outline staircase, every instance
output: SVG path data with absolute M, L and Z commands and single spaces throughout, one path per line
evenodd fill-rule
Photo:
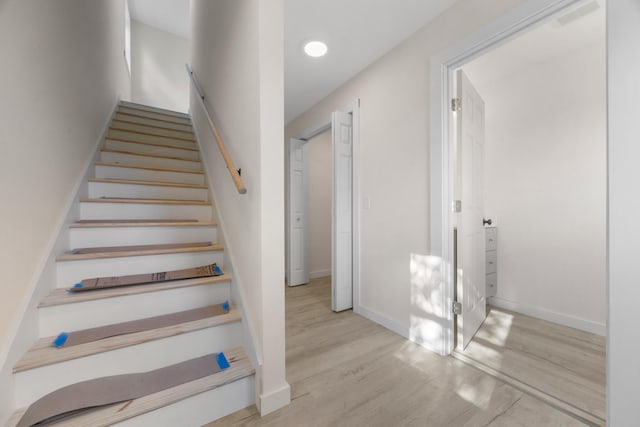
M 114 116 L 85 192 L 79 203 L 79 219 L 69 227 L 69 251 L 57 256 L 57 287 L 38 304 L 40 338 L 14 367 L 16 410 L 6 426 L 15 426 L 28 405 L 45 395 L 62 387 L 89 379 L 126 373 L 144 372 L 223 350 L 230 363 L 230 369 L 145 397 L 97 409 L 54 422 L 55 426 L 198 426 L 254 404 L 254 370 L 242 347 L 241 315 L 232 305 L 228 313 L 172 326 L 108 338 L 67 348 L 55 348 L 50 344 L 59 333 L 101 326 L 177 312 L 230 301 L 230 275 L 225 275 L 70 294 L 66 289 L 83 279 L 174 270 L 216 263 L 223 268 L 223 246 L 217 243 L 217 229 L 205 175 L 189 117 L 184 114 L 121 101 Z M 73 253 L 75 248 L 101 248 L 82 253 Z

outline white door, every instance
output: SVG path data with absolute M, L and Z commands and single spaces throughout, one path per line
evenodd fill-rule
M 332 209 L 333 213 L 332 230 L 332 308 L 335 312 L 352 308 L 353 298 L 353 280 L 352 267 L 353 263 L 352 230 L 353 225 L 352 212 L 352 154 L 352 115 L 347 113 L 337 111 L 332 114 L 332 134 L 333 172 L 333 198 Z
M 309 281 L 307 229 L 308 207 L 307 193 L 308 177 L 308 158 L 306 141 L 291 138 L 289 146 L 289 182 L 290 188 L 288 194 L 289 218 L 288 267 L 288 286 L 295 286 L 310 282 Z
M 457 220 L 458 230 L 457 299 L 461 304 L 462 313 L 458 317 L 458 347 L 464 349 L 471 340 L 486 317 L 486 303 L 485 270 L 483 243 L 483 179 L 484 145 L 484 102 L 463 72 L 459 70 L 457 76 L 457 97 L 460 101 L 457 117 L 457 141 L 456 152 L 457 166 L 456 195 L 461 201 L 461 210 Z

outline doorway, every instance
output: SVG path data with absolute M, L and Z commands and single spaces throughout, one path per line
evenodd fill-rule
M 359 132 L 358 124 L 358 103 L 351 108 L 333 112 L 330 119 L 292 139 L 288 143 L 287 173 L 286 264 L 287 286 L 297 286 L 309 283 L 309 279 L 331 275 L 331 309 L 337 312 L 352 308 L 357 301 L 359 276 L 358 271 L 359 252 L 358 241 L 357 172 L 357 148 Z M 321 163 L 330 147 L 330 167 L 310 163 L 318 156 Z M 327 201 L 330 209 L 329 231 L 321 211 L 327 212 Z M 329 194 L 330 200 L 324 195 L 326 182 L 330 182 Z M 330 263 L 325 262 L 328 248 Z M 311 221 L 315 217 L 321 221 Z
M 503 365 L 511 363 L 499 349 L 518 331 L 526 330 L 537 338 L 554 328 L 561 332 L 556 338 L 544 337 L 545 342 L 580 341 L 598 349 L 596 357 L 586 357 L 587 365 L 597 358 L 599 367 L 582 370 L 602 373 L 596 386 L 602 389 L 597 404 L 577 404 L 538 383 L 531 392 L 556 399 L 556 406 L 566 405 L 565 409 L 595 424 L 605 422 L 604 374 L 604 338 L 606 327 L 606 98 L 604 67 L 604 3 L 591 1 L 575 2 L 550 2 L 535 13 L 523 7 L 518 30 L 501 28 L 498 34 L 452 54 L 455 49 L 435 61 L 444 67 L 433 70 L 443 78 L 440 95 L 448 94 L 439 101 L 442 125 L 436 133 L 443 138 L 439 160 L 444 162 L 438 175 L 443 180 L 435 195 L 444 197 L 436 201 L 443 218 L 437 225 L 444 264 L 453 266 L 444 278 L 443 291 L 452 297 L 458 289 L 457 300 L 473 297 L 474 303 L 484 303 L 487 289 L 491 292 L 489 318 L 479 330 L 484 346 L 476 345 L 472 352 L 463 352 L 461 359 L 491 354 L 494 359 L 504 356 Z M 499 103 L 509 107 L 492 112 L 502 123 L 501 131 L 486 136 L 495 145 L 484 175 L 486 206 L 483 213 L 498 227 L 492 229 L 493 248 L 482 245 L 481 251 L 488 251 L 481 276 L 491 277 L 492 289 L 482 286 L 461 289 L 461 281 L 469 278 L 469 274 L 461 274 L 455 260 L 452 228 L 461 223 L 447 207 L 458 208 L 459 195 L 456 168 L 460 154 L 452 143 L 459 129 L 448 113 L 450 100 L 457 98 L 455 84 L 461 80 L 453 73 L 461 67 L 482 95 L 487 86 L 472 65 L 522 39 L 528 42 L 507 54 L 508 61 L 502 68 L 510 68 L 522 58 L 528 60 L 527 71 L 512 70 L 516 76 L 491 75 L 499 88 L 485 107 L 488 112 Z M 594 66 L 584 66 L 584 51 L 581 66 L 571 72 L 566 60 L 579 56 L 581 47 L 571 46 L 571 40 L 555 35 L 552 46 L 543 49 L 537 46 L 541 29 L 559 31 L 582 26 L 600 10 L 602 23 L 601 56 L 597 76 L 593 76 Z M 561 355 L 530 338 L 514 344 L 532 354 L 543 347 L 537 357 L 552 359 L 565 369 L 579 371 L 579 346 Z M 572 116 L 573 111 L 590 105 L 588 95 L 595 86 L 602 101 L 598 116 L 583 115 L 581 123 Z M 515 135 L 507 128 L 518 121 L 515 112 L 527 114 L 539 122 Z M 465 348 L 476 331 L 463 331 L 465 336 L 455 344 L 453 324 L 444 348 Z M 505 373 L 500 363 L 486 363 L 480 368 L 507 377 L 517 376 L 518 369 Z M 470 258 L 469 253 L 477 257 L 478 251 L 458 239 L 458 256 Z M 567 96 L 566 88 L 592 77 L 600 79 Z M 531 74 L 528 87 L 509 85 L 527 73 Z M 585 375 L 578 375 L 573 386 L 584 389 L 590 387 Z M 589 139 L 594 134 L 601 139 L 595 150 Z M 537 372 L 526 379 L 524 385 L 543 376 Z M 557 55 L 536 61 L 536 53 Z M 472 304 L 456 318 L 464 319 L 465 311 L 479 307 Z M 563 87 L 554 87 L 562 78 L 567 78 Z M 585 201 L 593 203 L 586 209 L 580 208 Z M 556 110 L 568 98 L 571 104 Z M 596 131 L 590 130 L 594 121 L 600 126 Z M 599 285 L 594 292 L 590 279 Z M 482 215 L 473 223 L 482 224 Z M 548 79 L 543 85 L 539 83 L 540 78 Z M 469 202 L 462 199 L 463 209 Z M 483 157 L 474 151 L 472 157 Z M 539 144 L 530 144 L 536 137 Z M 542 241 L 544 250 L 536 245 Z

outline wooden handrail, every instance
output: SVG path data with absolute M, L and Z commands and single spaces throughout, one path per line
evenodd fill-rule
M 195 78 L 193 71 L 188 64 L 184 64 L 188 73 L 206 117 L 208 121 L 219 149 L 228 169 L 232 179 L 237 189 L 240 194 L 245 194 L 247 190 L 241 178 L 239 170 L 236 167 L 222 139 L 215 126 L 204 101 L 205 98 L 201 91 L 199 86 Z

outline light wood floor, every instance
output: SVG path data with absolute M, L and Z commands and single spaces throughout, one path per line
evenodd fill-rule
M 604 420 L 606 405 L 606 373 L 605 338 L 600 336 L 494 307 L 489 307 L 487 318 L 472 341 L 462 353 L 466 356 L 518 380 L 573 406 Z
M 330 309 L 330 282 L 326 279 L 317 279 L 309 285 L 286 289 L 287 378 L 292 388 L 292 403 L 287 407 L 261 418 L 253 406 L 210 424 L 209 427 L 232 426 L 274 426 L 283 427 L 322 426 L 470 426 L 584 426 L 581 422 L 490 376 L 451 357 L 441 357 L 410 342 L 398 335 L 351 312 L 332 313 Z

